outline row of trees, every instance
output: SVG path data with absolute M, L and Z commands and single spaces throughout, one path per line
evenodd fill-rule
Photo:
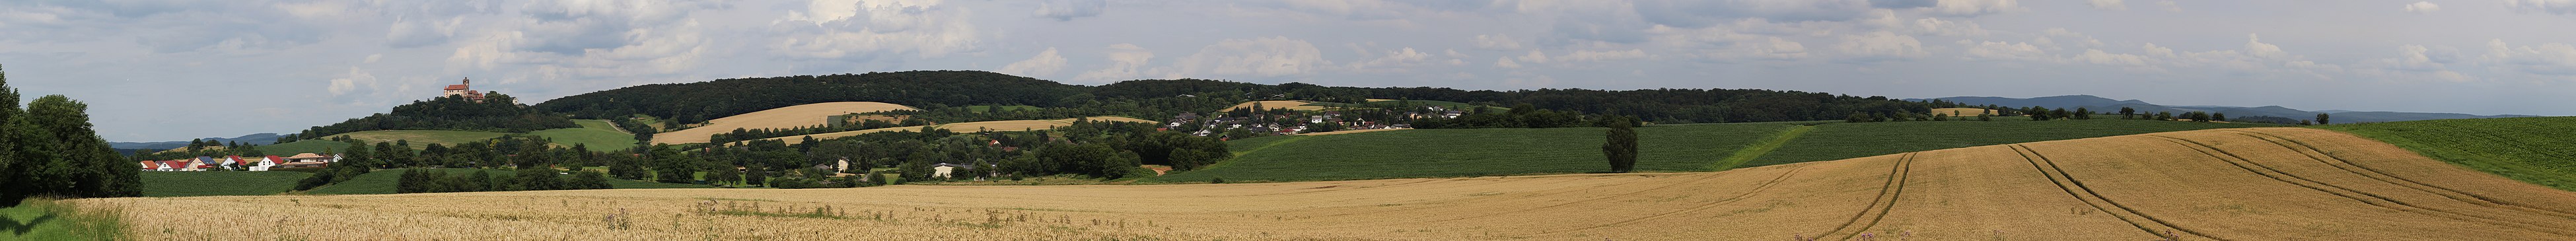
M 95 133 L 86 113 L 87 104 L 59 95 L 49 95 L 37 98 L 21 109 L 19 92 L 7 85 L 5 72 L 0 72 L 0 206 L 15 206 L 23 199 L 30 197 L 127 197 L 140 195 L 140 181 L 135 162 L 128 162 Z
M 545 169 L 518 169 L 513 177 L 497 178 L 491 175 L 488 170 L 477 170 L 473 173 L 462 175 L 449 175 L 447 171 L 414 169 L 405 170 L 400 176 L 396 186 L 397 193 L 431 193 L 454 192 L 506 191 L 605 189 L 612 188 L 607 176 L 599 172 L 577 171 L 572 175 L 560 175 L 551 168 Z
M 538 111 L 516 103 L 514 97 L 494 92 L 485 95 L 485 99 L 479 102 L 455 95 L 437 97 L 426 101 L 419 101 L 394 107 L 390 113 L 381 113 L 324 126 L 318 126 L 294 134 L 284 135 L 283 140 L 299 140 L 316 139 L 344 133 L 378 130 L 447 130 L 484 131 L 518 133 L 548 129 L 580 127 L 565 116 Z

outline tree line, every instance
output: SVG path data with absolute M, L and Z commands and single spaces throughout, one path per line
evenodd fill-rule
M 540 111 L 515 103 L 516 98 L 496 92 L 485 94 L 485 99 L 479 102 L 455 95 L 443 96 L 427 100 L 396 106 L 388 113 L 380 113 L 323 126 L 316 126 L 300 132 L 283 136 L 281 143 L 296 140 L 318 139 L 344 133 L 379 130 L 449 130 L 518 133 L 548 129 L 580 127 L 565 116 Z

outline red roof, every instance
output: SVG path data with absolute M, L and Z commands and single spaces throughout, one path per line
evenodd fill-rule
M 140 161 L 141 169 L 157 169 L 156 161 Z
M 468 85 L 458 84 L 460 85 L 451 85 L 447 86 L 444 90 L 451 90 L 449 91 L 458 90 L 465 90 L 469 88 Z

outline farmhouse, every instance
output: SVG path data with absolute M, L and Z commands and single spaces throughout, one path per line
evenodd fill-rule
M 949 178 L 953 178 L 954 171 L 961 170 L 974 170 L 975 166 L 971 165 L 958 164 L 942 163 L 938 163 L 933 169 L 932 177 Z
M 296 155 L 285 158 L 286 162 L 278 165 L 279 168 L 315 168 L 326 167 L 331 163 L 337 162 L 341 157 L 336 154 L 327 156 L 313 153 L 301 153 Z

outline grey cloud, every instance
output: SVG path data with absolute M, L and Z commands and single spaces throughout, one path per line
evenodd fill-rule
M 1059 21 L 1069 21 L 1075 18 L 1098 16 L 1106 7 L 1106 0 L 1050 0 L 1043 3 L 1034 13 L 1037 17 L 1057 19 Z
M 1842 21 L 1866 17 L 1877 1 L 1845 0 L 1733 0 L 1707 1 L 1668 0 L 1648 0 L 1635 2 L 1634 11 L 1649 22 L 1679 27 L 1694 28 L 1726 23 L 1745 18 L 1761 18 L 1778 21 Z M 1888 4 L 1903 6 L 1911 3 L 1898 3 L 1892 2 Z

